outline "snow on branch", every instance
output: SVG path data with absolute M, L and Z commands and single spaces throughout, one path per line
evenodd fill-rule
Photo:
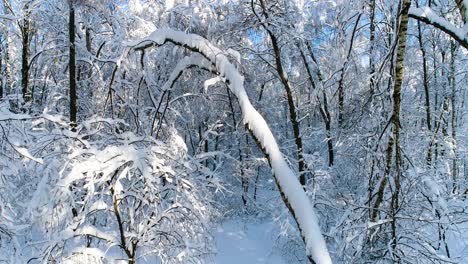
M 456 27 L 456 26 L 449 22 L 445 19 L 439 16 L 429 7 L 418 7 L 420 8 L 411 7 L 409 10 L 409 17 L 410 17 L 431 25 L 441 30 L 449 35 L 458 42 L 465 48 L 468 49 L 468 24 L 466 24 L 461 28 Z
M 18 146 L 16 146 L 12 144 L 10 144 L 17 153 L 18 153 L 25 158 L 32 160 L 40 164 L 43 164 L 43 159 L 41 158 L 37 158 L 30 154 L 28 150 L 26 148 Z
M 118 244 L 118 240 L 116 235 L 114 234 L 109 234 L 100 230 L 93 226 L 88 225 L 75 230 L 74 230 L 70 227 L 65 230 L 64 230 L 62 234 L 63 238 L 70 238 L 78 236 L 91 236 L 101 240 L 103 240 L 110 244 Z
M 203 57 L 197 54 L 198 55 L 194 55 L 183 58 L 176 66 L 169 77 L 169 78 L 162 87 L 162 91 L 170 90 L 175 83 L 182 74 L 184 70 L 188 69 L 192 67 L 198 67 L 204 69 L 208 71 L 214 72 L 213 65 Z
M 14 16 L 6 14 L 0 14 L 0 20 L 5 20 L 14 21 L 18 19 Z
M 216 70 L 225 81 L 231 91 L 236 97 L 239 103 L 243 116 L 244 122 L 254 137 L 258 142 L 269 159 L 277 185 L 284 201 L 294 218 L 300 231 L 306 247 L 308 257 L 318 264 L 328 264 L 332 262 L 323 237 L 321 233 L 316 215 L 312 205 L 299 182 L 294 172 L 287 164 L 272 133 L 265 120 L 256 110 L 252 105 L 247 95 L 244 85 L 244 78 L 229 60 L 225 53 L 205 39 L 200 36 L 170 29 L 158 29 L 147 37 L 141 40 L 126 43 L 126 45 L 136 50 L 140 50 L 154 46 L 160 46 L 168 42 L 188 49 L 199 54 L 216 67 Z M 201 61 L 200 64 L 207 64 Z

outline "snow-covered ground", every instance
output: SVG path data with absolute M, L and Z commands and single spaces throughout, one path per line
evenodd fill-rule
M 272 222 L 252 222 L 236 219 L 223 222 L 215 231 L 215 236 L 217 248 L 217 253 L 213 261 L 218 264 L 254 264 L 258 263 L 279 264 L 283 264 L 287 263 L 275 249 L 275 230 Z

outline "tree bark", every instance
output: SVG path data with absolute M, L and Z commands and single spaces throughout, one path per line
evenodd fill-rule
M 72 131 L 76 131 L 77 119 L 77 105 L 76 84 L 76 61 L 75 57 L 76 53 L 75 48 L 75 11 L 74 0 L 69 0 L 69 100 L 70 122 L 70 127 Z
M 262 22 L 259 17 L 260 22 L 269 36 L 272 43 L 276 66 L 276 70 L 283 85 L 285 89 L 287 97 L 289 112 L 290 117 L 295 141 L 298 161 L 299 176 L 300 182 L 303 186 L 306 185 L 306 166 L 304 161 L 303 152 L 303 146 L 302 139 L 300 131 L 300 123 L 298 119 L 296 107 L 294 102 L 292 88 L 284 70 L 282 63 L 281 54 L 281 49 L 278 42 L 277 38 L 268 26 L 270 24 Z M 260 0 L 261 7 L 264 15 L 266 19 L 268 19 L 268 15 L 264 0 Z M 255 12 L 253 5 L 253 12 Z
M 11 69 L 10 65 L 9 46 L 10 40 L 9 33 L 8 24 L 4 29 L 5 42 L 4 55 L 5 53 L 4 62 L 5 67 L 4 84 L 4 95 L 6 95 L 10 94 L 11 87 Z M 4 11 L 7 15 L 11 13 L 10 10 L 8 0 L 3 0 L 3 7 Z
M 29 68 L 29 60 L 30 52 L 29 48 L 30 42 L 29 35 L 30 37 L 31 24 L 30 19 L 29 2 L 24 5 L 24 17 L 22 21 L 19 25 L 20 30 L 22 39 L 22 55 L 21 76 L 21 80 L 22 96 L 24 104 L 28 103 L 31 97 L 28 90 Z
M 326 133 L 326 138 L 328 150 L 328 167 L 332 167 L 334 163 L 334 155 L 332 139 L 331 126 L 331 117 L 330 113 L 328 109 L 328 104 L 327 97 L 325 91 L 322 91 L 323 103 L 323 107 L 320 107 L 320 112 L 325 123 Z
M 421 26 L 419 21 L 417 21 L 418 33 L 418 41 L 420 50 L 422 54 L 422 59 L 423 65 L 422 63 L 423 71 L 423 83 L 425 98 L 426 123 L 428 133 L 431 133 L 432 129 L 431 122 L 431 116 L 430 99 L 429 86 L 427 66 L 427 58 L 426 51 L 424 47 L 423 42 Z M 432 159 L 432 146 L 429 146 L 427 153 L 426 162 L 428 166 L 430 166 Z
M 459 10 L 460 14 L 462 18 L 463 23 L 466 24 L 467 22 L 467 8 L 468 8 L 465 4 L 464 0 L 455 0 L 456 3 Z
M 369 87 L 371 95 L 372 96 L 374 92 L 375 86 L 375 75 L 374 77 L 375 71 L 374 53 L 375 45 L 375 0 L 371 0 L 370 5 L 370 25 L 369 32 L 370 30 L 369 45 L 369 56 L 370 78 L 370 87 Z
M 3 93 L 4 87 L 4 77 L 2 67 L 3 69 L 3 54 L 4 52 L 3 47 L 0 43 L 0 75 L 1 73 L 0 80 L 0 99 L 2 99 L 4 95 Z M 0 34 L 0 40 L 2 36 Z
M 451 125 L 452 147 L 453 154 L 452 165 L 452 191 L 454 194 L 457 190 L 457 178 L 458 174 L 457 159 L 457 152 L 456 129 L 456 88 L 455 69 L 455 65 L 456 47 L 455 43 L 451 40 L 451 46 L 450 75 L 451 97 Z
M 393 93 L 393 112 L 391 120 L 393 128 L 392 138 L 389 141 L 387 151 L 387 164 L 385 172 L 378 191 L 376 200 L 373 207 L 372 219 L 374 222 L 377 218 L 377 213 L 383 200 L 384 191 L 388 180 L 387 180 L 390 170 L 392 149 L 395 149 L 395 189 L 392 198 L 392 212 L 395 213 L 398 206 L 398 201 L 400 189 L 401 162 L 400 151 L 400 119 L 401 97 L 401 89 L 404 71 L 404 62 L 408 23 L 408 12 L 411 4 L 410 0 L 403 0 L 400 16 L 401 16 L 400 24 L 398 32 L 398 45 L 396 61 L 395 78 Z M 394 230 L 396 225 L 395 223 L 396 219 L 393 219 L 392 225 Z M 394 248 L 396 244 L 391 244 Z
M 362 14 L 360 12 L 354 24 L 354 25 L 350 41 L 346 58 L 341 70 L 341 75 L 338 84 L 338 105 L 339 103 L 338 111 L 339 109 L 338 118 L 338 123 L 340 127 L 343 125 L 344 117 L 343 118 L 344 108 L 344 82 L 346 70 L 351 55 L 352 49 L 353 44 L 358 25 Z
M 321 73 L 316 64 L 318 70 L 317 69 L 317 77 L 321 87 L 322 91 L 322 100 L 317 95 L 317 100 L 319 103 L 319 108 L 320 112 L 325 124 L 326 134 L 326 138 L 328 153 L 328 166 L 332 167 L 334 163 L 334 153 L 332 136 L 331 125 L 331 115 L 328 109 L 328 102 L 326 94 L 323 88 L 323 81 Z M 301 56 L 304 64 L 306 68 L 307 73 L 313 89 L 316 89 L 316 85 L 304 53 L 299 46 Z M 313 61 L 317 64 L 318 63 L 315 57 L 309 44 L 307 42 L 306 46 L 308 50 Z

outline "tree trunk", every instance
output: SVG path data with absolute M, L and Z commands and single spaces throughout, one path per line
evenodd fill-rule
M 422 63 L 423 71 L 423 83 L 425 98 L 426 121 L 426 124 L 429 135 L 430 134 L 432 130 L 431 123 L 431 115 L 430 100 L 429 85 L 427 69 L 427 64 L 426 51 L 424 48 L 421 28 L 420 21 L 417 21 L 418 33 L 418 37 L 419 47 L 422 54 L 422 59 L 423 65 Z M 432 146 L 429 146 L 427 153 L 426 162 L 428 166 L 430 166 L 432 159 Z
M 467 3 L 462 0 L 455 0 L 456 3 L 459 10 L 460 14 L 462 18 L 463 23 L 466 24 L 467 22 L 467 9 L 468 7 L 464 4 Z
M 5 53 L 4 62 L 5 67 L 4 84 L 4 95 L 7 95 L 6 96 L 10 94 L 11 86 L 11 70 L 10 63 L 9 48 L 9 44 L 10 40 L 9 33 L 8 24 L 4 29 L 5 42 L 4 55 Z M 10 12 L 8 0 L 3 0 L 3 8 L 6 15 L 10 14 Z
M 30 100 L 30 95 L 28 89 L 29 67 L 29 61 L 30 51 L 29 49 L 30 41 L 29 37 L 31 28 L 30 15 L 29 7 L 29 3 L 26 3 L 24 7 L 24 17 L 20 25 L 20 29 L 22 40 L 22 57 L 21 76 L 21 80 L 22 96 L 24 104 L 28 103 Z
M 375 43 L 375 0 L 371 0 L 370 3 L 370 25 L 369 50 L 369 56 L 370 78 L 370 88 L 369 86 L 371 97 L 374 93 L 375 85 L 375 75 L 374 77 L 375 71 L 374 53 Z
M 437 50 L 437 45 L 436 43 L 432 43 L 432 51 L 433 63 L 432 67 L 433 71 L 433 83 L 434 87 L 438 87 L 438 76 L 437 71 L 438 67 L 437 62 L 437 55 L 436 48 Z M 434 167 L 437 162 L 439 153 L 439 145 L 437 140 L 433 140 L 435 141 L 433 149 L 434 159 Z M 435 89 L 434 102 L 434 112 L 438 112 L 439 96 L 439 89 Z M 435 127 L 440 127 L 440 119 L 437 119 L 437 116 L 434 116 L 434 118 L 433 122 Z M 435 133 L 433 137 L 433 138 L 437 139 L 437 133 Z
M 76 75 L 75 44 L 75 13 L 74 0 L 69 0 L 69 87 L 69 96 L 70 126 L 72 131 L 76 131 L 77 119 L 77 106 L 76 83 Z
M 9 47 L 9 38 L 8 33 L 9 35 L 8 29 L 5 34 L 5 50 L 4 48 L 5 57 L 4 61 L 5 67 L 5 79 L 4 83 L 5 89 L 5 95 L 9 95 L 11 92 L 11 68 L 10 64 Z
M 392 213 L 396 214 L 400 189 L 401 162 L 400 151 L 400 119 L 401 97 L 401 89 L 404 71 L 404 60 L 408 22 L 408 11 L 410 7 L 410 0 L 403 0 L 401 11 L 401 20 L 398 33 L 398 47 L 396 60 L 395 79 L 393 94 L 393 112 L 391 120 L 393 128 L 392 138 L 389 141 L 387 151 L 387 163 L 383 178 L 380 185 L 376 200 L 373 207 L 372 219 L 374 222 L 377 218 L 377 213 L 383 200 L 384 191 L 387 183 L 387 178 L 389 174 L 391 166 L 391 159 L 392 149 L 395 149 L 395 189 L 392 198 Z M 393 214 L 392 229 L 392 233 L 395 234 L 396 220 Z M 396 247 L 396 242 L 395 237 L 391 247 Z
M 328 104 L 327 97 L 325 91 L 322 91 L 323 103 L 323 107 L 320 107 L 320 112 L 324 121 L 326 130 L 326 137 L 328 152 L 328 167 L 332 167 L 334 163 L 334 155 L 332 139 L 331 126 L 331 117 L 330 113 L 328 109 Z
M 242 197 L 243 205 L 246 206 L 247 204 L 248 199 L 248 195 L 249 181 L 245 173 L 243 165 L 243 157 L 241 145 L 240 143 L 241 139 L 239 138 L 238 140 L 239 144 L 237 144 L 238 148 L 238 154 L 240 165 L 240 170 L 241 184 L 243 192 L 242 193 Z M 229 106 L 231 111 L 232 117 L 232 121 L 233 123 L 231 132 L 234 134 L 237 123 L 235 116 L 235 113 L 234 106 L 232 98 L 231 93 L 228 87 L 226 87 L 229 102 Z M 246 136 L 246 142 L 247 140 L 247 134 Z
M 277 38 L 268 26 L 268 23 L 261 22 L 268 34 L 272 43 L 274 54 L 276 66 L 276 70 L 284 87 L 286 92 L 289 110 L 289 113 L 292 125 L 293 131 L 296 147 L 298 162 L 298 166 L 300 178 L 300 183 L 304 186 L 306 183 L 306 166 L 304 161 L 303 152 L 303 147 L 302 140 L 300 132 L 300 123 L 298 119 L 296 107 L 294 101 L 292 92 L 292 88 L 287 77 L 282 64 L 281 53 L 281 49 L 278 42 Z M 260 2 L 265 18 L 268 18 L 268 15 L 264 1 L 260 0 Z
M 317 76 L 320 83 L 320 86 L 322 90 L 322 101 L 317 95 L 317 100 L 319 103 L 319 108 L 320 112 L 325 124 L 326 134 L 327 139 L 326 139 L 328 151 L 328 167 L 332 167 L 334 163 L 334 153 L 332 136 L 331 127 L 331 115 L 328 109 L 328 102 L 326 94 L 323 88 L 323 81 L 321 73 L 319 69 L 317 71 Z M 307 73 L 313 89 L 317 88 L 316 87 L 309 65 L 303 52 L 299 46 L 301 56 L 305 65 Z M 306 45 L 309 52 L 313 61 L 317 64 L 317 62 L 311 48 L 307 43 Z M 318 69 L 318 64 L 317 67 Z M 322 102 L 323 99 L 323 104 Z
M 448 119 L 449 109 L 449 98 L 447 89 L 448 81 L 451 78 L 447 76 L 446 67 L 446 54 L 445 50 L 441 50 L 441 61 L 442 65 L 441 70 L 441 83 L 443 95 L 442 109 L 441 116 L 440 120 L 442 129 L 442 142 L 444 142 L 448 137 L 448 127 L 449 123 Z M 442 158 L 446 155 L 446 151 L 445 144 L 439 144 L 440 149 L 439 153 Z
M 4 76 L 2 72 L 3 72 L 2 67 L 3 69 L 3 51 L 4 51 L 2 46 L 0 43 L 0 75 L 1 73 L 0 80 L 0 99 L 2 99 L 4 95 L 3 93 L 4 87 Z M 2 35 L 0 35 L 0 40 L 2 37 Z
M 450 74 L 451 96 L 451 110 L 452 114 L 451 119 L 451 125 L 452 147 L 453 154 L 452 167 L 452 192 L 455 193 L 457 189 L 457 178 L 458 174 L 457 159 L 457 152 L 456 129 L 456 88 L 455 69 L 455 65 L 456 47 L 455 43 L 451 40 L 451 47 Z
M 354 25 L 350 41 L 346 58 L 341 70 L 341 75 L 338 84 L 338 111 L 339 109 L 338 118 L 338 123 L 340 127 L 343 125 L 344 117 L 343 118 L 344 110 L 344 82 L 347 65 L 348 65 L 351 54 L 353 44 L 358 25 L 362 14 L 360 12 L 354 24 Z

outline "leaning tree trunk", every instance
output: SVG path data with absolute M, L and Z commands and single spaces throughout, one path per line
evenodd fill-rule
M 224 77 L 226 83 L 231 91 L 236 97 L 243 115 L 243 119 L 244 123 L 254 139 L 260 146 L 268 160 L 271 166 L 273 175 L 279 191 L 284 202 L 297 225 L 306 248 L 306 253 L 310 262 L 320 264 L 331 264 L 332 262 L 319 226 L 315 211 L 306 194 L 292 169 L 287 164 L 281 151 L 274 137 L 265 120 L 251 104 L 244 87 L 244 79 L 237 70 L 235 66 L 231 64 L 222 51 L 203 38 L 199 36 L 169 29 L 155 31 L 147 38 L 140 41 L 128 43 L 127 46 L 133 47 L 136 50 L 143 50 L 147 48 L 164 45 L 169 42 L 200 54 L 192 62 L 188 57 L 189 63 L 212 72 L 215 66 L 216 73 Z M 180 76 L 180 73 L 172 73 L 174 77 Z M 176 68 L 183 67 L 178 65 Z
M 4 90 L 5 95 L 9 95 L 11 91 L 11 68 L 10 63 L 9 48 L 9 44 L 10 40 L 9 37 L 8 33 L 9 34 L 8 30 L 6 30 L 5 37 L 5 46 L 4 50 L 5 56 L 4 62 L 5 66 L 5 81 L 4 79 L 5 92 Z

